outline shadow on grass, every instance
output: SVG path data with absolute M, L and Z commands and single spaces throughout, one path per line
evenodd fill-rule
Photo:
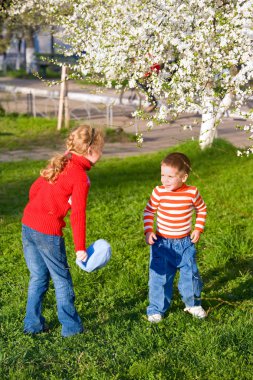
M 29 189 L 31 185 L 35 178 L 28 180 L 21 180 L 10 182 L 1 187 L 0 192 L 0 214 L 3 216 L 14 216 L 21 215 L 26 204 L 28 200 Z M 19 174 L 22 176 L 22 173 Z
M 229 288 L 227 292 L 219 292 L 219 301 L 214 299 L 214 301 L 210 300 L 211 304 L 215 305 L 220 302 L 221 299 L 228 303 L 239 302 L 252 299 L 253 285 L 253 260 L 252 256 L 247 258 L 233 258 L 229 259 L 225 265 L 216 267 L 207 272 L 204 277 L 204 281 L 207 285 L 207 287 L 210 282 L 212 289 L 219 289 L 222 287 L 229 285 Z M 231 285 L 229 283 L 232 281 Z

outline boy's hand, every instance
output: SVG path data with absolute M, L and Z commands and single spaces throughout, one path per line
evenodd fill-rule
M 88 257 L 87 252 L 83 250 L 79 250 L 81 251 L 77 251 L 76 254 L 77 259 L 83 261 L 83 262 L 87 261 Z
M 157 238 L 154 232 L 148 232 L 145 237 L 146 242 L 147 244 L 152 245 L 156 242 L 154 241 L 158 239 Z
M 201 232 L 198 230 L 194 230 L 191 235 L 191 239 L 192 243 L 197 243 L 199 241 Z

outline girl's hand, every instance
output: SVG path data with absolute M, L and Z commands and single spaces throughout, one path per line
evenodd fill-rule
M 77 259 L 83 261 L 83 262 L 87 261 L 88 257 L 87 252 L 83 250 L 79 250 L 81 251 L 77 251 L 76 254 Z
M 145 237 L 146 242 L 147 244 L 152 245 L 156 242 L 154 241 L 158 239 L 157 238 L 154 232 L 148 232 Z
M 192 243 L 197 243 L 199 241 L 201 232 L 197 230 L 194 230 L 191 235 L 191 239 Z

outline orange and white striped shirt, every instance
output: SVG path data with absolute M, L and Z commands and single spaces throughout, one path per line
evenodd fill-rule
M 196 187 L 183 184 L 179 189 L 172 191 L 166 190 L 165 186 L 159 186 L 155 187 L 144 211 L 144 233 L 153 232 L 154 220 L 155 214 L 157 214 L 156 226 L 156 234 L 166 238 L 182 238 L 189 235 L 191 233 L 192 221 L 192 215 L 195 209 L 196 213 L 196 218 L 195 229 L 203 232 L 206 218 L 206 206 Z

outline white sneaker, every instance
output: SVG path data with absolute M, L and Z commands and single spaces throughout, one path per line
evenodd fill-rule
M 148 321 L 152 323 L 159 323 L 162 319 L 162 315 L 158 314 L 154 314 L 152 315 L 148 315 Z
M 202 307 L 203 306 L 195 306 L 191 307 L 188 307 L 184 308 L 184 311 L 188 312 L 194 316 L 200 319 L 207 317 L 207 315 L 205 311 Z

